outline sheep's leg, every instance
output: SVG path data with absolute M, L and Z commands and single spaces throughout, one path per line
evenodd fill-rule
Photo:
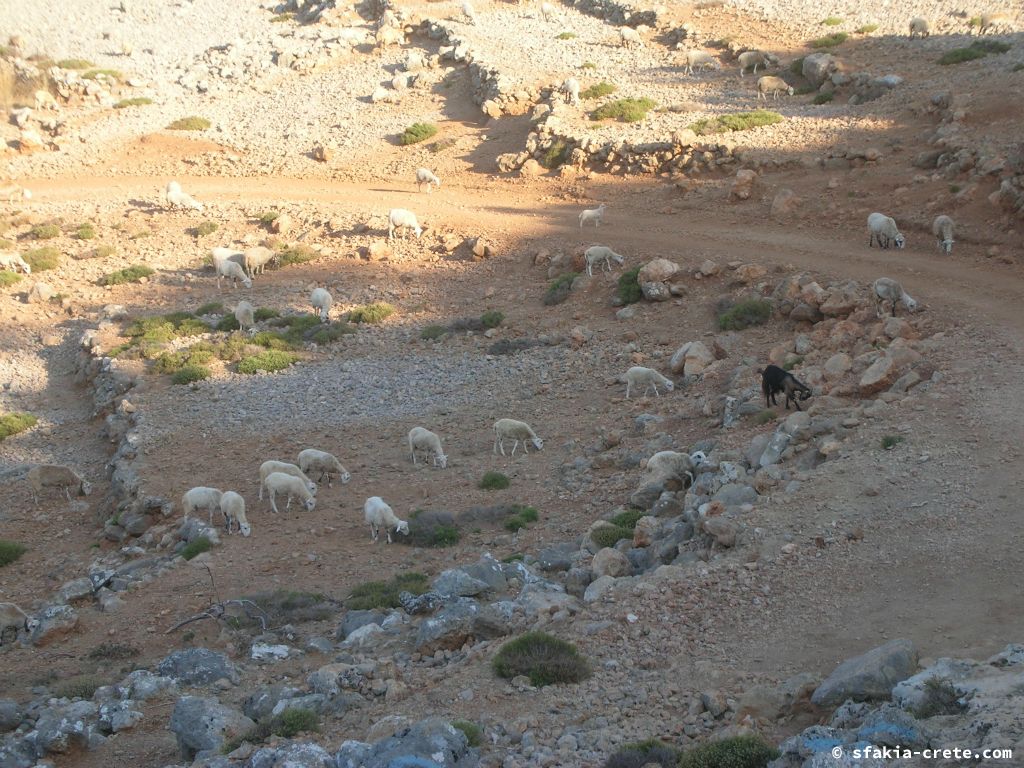
M 290 504 L 292 500 L 292 494 L 289 492 L 287 496 L 286 505 L 286 511 L 290 508 Z
M 515 452 L 520 442 L 518 438 L 514 440 L 513 448 L 510 456 L 514 458 Z
M 391 532 L 390 526 L 385 527 L 387 539 L 387 543 L 390 544 L 392 543 Z
M 261 500 L 263 499 L 263 495 L 264 485 L 262 479 L 259 485 L 259 492 L 258 499 Z
M 332 483 L 331 476 L 330 472 L 327 472 L 328 485 L 330 489 L 331 487 L 332 489 Z
M 657 387 L 656 382 L 652 382 L 651 386 L 653 387 L 656 397 L 660 397 L 660 394 Z
M 70 503 L 71 499 L 68 486 L 63 486 L 63 490 L 64 490 L 67 501 Z M 894 317 L 895 315 L 895 301 L 894 303 Z
M 272 510 L 276 514 L 280 514 L 278 509 L 276 506 L 276 490 L 268 488 L 269 496 L 270 501 Z
M 627 381 L 626 399 L 630 399 L 630 395 L 631 383 L 630 381 Z

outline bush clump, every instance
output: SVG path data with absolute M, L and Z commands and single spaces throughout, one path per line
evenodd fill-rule
M 630 530 L 634 530 L 639 519 L 647 513 L 637 509 L 630 509 L 619 513 L 612 517 L 610 521 L 613 525 Z
M 83 240 L 95 239 L 96 233 L 93 223 L 87 222 L 79 226 L 76 232 L 76 238 Z
M 894 435 L 886 435 L 881 442 L 881 446 L 883 450 L 891 450 L 905 440 L 902 436 Z
M 802 72 L 803 64 L 805 57 L 801 57 L 791 62 L 789 68 L 791 73 L 798 76 L 802 76 Z
M 189 367 L 201 367 L 214 358 L 215 350 L 211 344 L 201 342 L 190 347 L 179 351 L 163 353 L 154 361 L 154 368 L 157 373 L 166 374 L 175 374 Z
M 445 335 L 449 330 L 445 327 L 434 323 L 423 328 L 420 334 L 420 338 L 424 340 L 435 340 Z
M 755 128 L 779 123 L 784 119 L 781 114 L 768 110 L 759 109 L 752 111 L 722 115 L 715 118 L 698 120 L 688 127 L 698 135 L 710 135 L 720 133 L 749 130 Z
M 259 218 L 259 223 L 265 227 L 269 227 L 280 215 L 280 213 L 276 211 L 269 211 L 262 214 Z
M 153 100 L 147 97 L 135 97 L 133 98 L 123 99 L 114 104 L 114 109 L 122 109 L 130 107 L 148 105 L 152 104 Z
M 55 687 L 53 691 L 54 695 L 60 698 L 77 699 L 91 699 L 98 688 L 105 684 L 103 680 L 91 675 L 81 675 L 68 678 Z
M 300 733 L 307 732 L 320 732 L 319 715 L 314 710 L 300 707 L 292 707 L 285 710 L 275 718 L 275 726 L 272 730 L 274 734 L 283 738 L 293 738 Z
M 57 237 L 61 234 L 60 228 L 57 224 L 51 223 L 34 225 L 30 230 L 29 234 L 33 239 L 42 240 L 51 239 Z
M 585 89 L 580 93 L 581 98 L 590 100 L 604 97 L 615 92 L 618 88 L 613 84 L 603 81 Z
M 206 220 L 197 225 L 194 229 L 195 237 L 203 237 L 211 234 L 217 231 L 219 225 L 213 221 Z
M 758 735 L 746 735 L 729 738 L 714 742 L 683 752 L 680 756 L 678 764 L 679 768 L 764 768 L 770 761 L 779 757 L 779 751 Z
M 437 134 L 438 130 L 437 124 L 429 123 L 417 122 L 405 129 L 399 138 L 399 143 L 404 146 L 419 143 L 428 139 Z
M 512 514 L 508 517 L 504 523 L 505 529 L 514 532 L 528 527 L 528 524 L 535 522 L 539 519 L 539 513 L 534 507 L 516 505 L 512 507 Z
M 848 39 L 848 34 L 844 32 L 839 32 L 828 35 L 809 41 L 808 45 L 812 48 L 817 49 L 831 48 L 840 45 Z
M 198 131 L 205 130 L 211 127 L 211 121 L 205 118 L 196 116 L 191 116 L 178 119 L 169 124 L 166 129 L 171 130 Z
M 641 98 L 629 98 L 616 100 L 603 105 L 591 113 L 592 120 L 615 119 L 624 122 L 637 122 L 643 119 L 649 111 L 657 106 L 654 100 L 645 97 Z
M 486 490 L 502 490 L 508 488 L 510 484 L 509 478 L 502 473 L 493 471 L 486 471 L 478 485 L 479 488 Z
M 571 292 L 573 282 L 579 273 L 572 272 L 558 277 L 550 283 L 547 290 L 542 298 L 542 303 L 546 306 L 551 306 L 559 304 L 565 301 Z
M 138 656 L 140 652 L 138 648 L 129 644 L 113 642 L 104 642 L 91 650 L 88 654 L 88 659 L 99 661 L 120 661 L 130 659 Z
M 60 252 L 54 247 L 48 246 L 36 249 L 32 249 L 23 254 L 24 259 L 32 269 L 33 272 L 45 271 L 57 268 L 60 264 Z
M 540 157 L 538 162 L 545 168 L 551 170 L 559 167 L 567 161 L 570 151 L 570 146 L 563 138 L 557 138 L 552 142 L 551 146 L 546 149 Z
M 631 304 L 640 301 L 643 297 L 642 289 L 639 284 L 638 278 L 640 267 L 636 267 L 623 273 L 618 279 L 617 290 L 617 295 L 620 301 L 625 305 Z
M 607 760 L 603 768 L 642 768 L 652 763 L 665 768 L 675 768 L 679 758 L 678 750 L 656 739 L 647 739 L 649 740 L 624 745 Z
M 764 324 L 770 319 L 772 312 L 772 302 L 762 299 L 749 299 L 738 302 L 728 310 L 719 314 L 718 325 L 721 330 L 742 330 L 751 326 Z
M 567 40 L 576 38 L 578 36 L 574 33 L 569 31 L 565 31 L 557 35 L 555 39 L 563 40 Z
M 38 419 L 33 414 L 22 412 L 12 412 L 8 413 L 0 414 L 0 441 L 29 429 L 37 424 Z
M 834 94 L 833 92 L 817 93 L 813 99 L 813 103 L 816 105 L 820 105 L 828 103 L 834 100 Z
M 0 272 L 0 287 L 7 287 L 15 284 L 21 281 L 24 277 L 19 273 L 17 273 L 4 270 Z
M 574 645 L 544 632 L 529 632 L 504 644 L 495 657 L 493 663 L 494 670 L 500 677 L 508 679 L 521 675 L 527 676 L 533 686 L 540 687 L 562 683 L 578 683 L 591 675 L 589 664 Z
M 224 306 L 222 302 L 209 302 L 200 306 L 195 312 L 196 316 L 219 314 L 224 311 Z
M 260 322 L 279 317 L 280 313 L 276 310 L 271 308 L 261 307 L 254 310 L 254 320 Z
M 838 26 L 843 23 L 843 19 L 838 17 L 830 16 L 821 21 L 822 26 Z
M 422 595 L 429 590 L 429 581 L 426 575 L 416 572 L 407 572 L 393 577 L 387 581 L 373 581 L 356 586 L 345 601 L 345 606 L 350 610 L 370 610 L 380 608 L 396 608 L 400 606 L 398 596 L 400 592 L 406 591 L 416 595 Z
M 914 709 L 913 714 L 917 719 L 925 719 L 936 716 L 958 714 L 966 709 L 967 703 L 963 701 L 960 693 L 949 679 L 940 677 L 932 677 L 925 680 L 923 696 L 920 702 Z
M 144 278 L 148 278 L 154 274 L 155 270 L 145 265 L 138 264 L 107 274 L 100 279 L 100 284 L 108 286 L 138 282 Z
M 464 720 L 455 720 L 450 723 L 453 727 L 461 731 L 466 736 L 469 748 L 475 748 L 481 746 L 483 742 L 483 732 L 480 726 L 475 723 Z
M 307 246 L 303 245 L 283 246 L 278 253 L 279 265 L 283 267 L 295 264 L 305 263 L 319 256 L 318 252 Z
M 348 321 L 357 324 L 367 323 L 374 324 L 382 322 L 396 312 L 396 308 L 390 304 L 385 302 L 375 302 L 370 304 L 355 308 L 348 313 Z
M 27 551 L 27 548 L 21 544 L 13 541 L 0 539 L 0 568 L 15 562 Z
M 78 58 L 70 58 L 59 60 L 56 64 L 56 66 L 62 69 L 69 70 L 87 70 L 93 68 L 95 65 L 89 60 Z
M 610 547 L 614 547 L 617 542 L 623 539 L 633 539 L 633 531 L 629 528 L 614 524 L 612 525 L 603 525 L 596 528 L 589 534 L 594 543 L 603 548 Z
M 481 322 L 484 327 L 488 329 L 495 328 L 501 325 L 505 318 L 504 314 L 502 312 L 495 310 L 489 310 L 481 315 Z
M 854 31 L 858 34 L 868 34 L 876 32 L 880 25 L 872 23 L 873 24 L 867 24 L 860 27 Z
M 195 539 L 184 547 L 179 554 L 186 560 L 190 560 L 202 553 L 212 549 L 212 543 L 206 536 L 202 536 Z
M 355 334 L 357 330 L 348 323 L 343 321 L 339 321 L 324 325 L 314 330 L 309 336 L 310 340 L 320 345 L 328 344 L 337 341 L 347 335 Z
M 88 80 L 94 80 L 102 78 L 106 78 L 115 80 L 119 80 L 123 79 L 123 74 L 117 69 L 97 68 L 95 69 L 91 69 L 82 74 L 82 78 Z
M 238 373 L 253 374 L 261 371 L 274 372 L 288 368 L 298 360 L 298 356 L 285 350 L 268 349 L 261 353 L 243 358 L 238 365 Z
M 445 511 L 427 511 L 418 509 L 409 516 L 409 534 L 397 538 L 398 542 L 411 546 L 438 548 L 452 546 L 458 543 L 461 537 L 461 533 L 452 514 Z
M 992 40 L 979 40 L 966 47 L 953 49 L 942 55 L 938 61 L 939 65 L 949 65 L 979 59 L 991 54 L 1002 54 L 1009 50 L 1012 46 L 1008 44 Z
M 171 380 L 174 385 L 186 385 L 209 378 L 211 372 L 205 367 L 200 365 L 190 364 L 184 366 L 172 375 Z

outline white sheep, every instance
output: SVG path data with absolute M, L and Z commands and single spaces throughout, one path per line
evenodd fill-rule
M 476 24 L 476 14 L 474 9 L 469 0 L 462 0 L 461 9 L 467 23 Z
M 643 47 L 643 42 L 639 32 L 635 29 L 628 27 L 621 27 L 619 30 L 620 45 L 625 48 L 630 48 L 634 46 L 639 47 Z
M 441 180 L 430 170 L 426 168 L 419 168 L 416 173 L 417 186 L 418 191 L 422 192 L 424 184 L 428 193 L 431 192 L 431 185 L 435 185 L 439 189 L 441 185 Z
M 607 205 L 602 202 L 597 209 L 584 209 L 579 215 L 579 225 L 582 230 L 584 223 L 591 221 L 595 222 L 595 226 L 600 226 Z
M 36 465 L 29 470 L 26 477 L 32 489 L 34 502 L 38 505 L 38 497 L 44 488 L 59 488 L 63 490 L 68 501 L 72 500 L 69 491 L 74 490 L 77 496 L 85 496 L 90 494 L 92 490 L 92 484 L 83 479 L 74 471 L 66 466 L 58 465 Z
M 640 366 L 633 366 L 628 370 L 624 376 L 625 381 L 627 385 L 626 398 L 629 399 L 632 386 L 644 386 L 643 394 L 645 395 L 649 388 L 653 387 L 656 396 L 660 396 L 658 389 L 659 384 L 663 386 L 666 391 L 671 391 L 675 388 L 673 382 L 658 372 L 652 369 Z
M 16 272 L 22 272 L 27 275 L 31 274 L 31 267 L 17 252 L 0 252 L 0 270 L 6 270 Z
M 275 263 L 279 261 L 278 254 L 272 250 L 264 246 L 255 246 L 244 251 L 242 255 L 243 266 L 247 273 L 251 277 L 263 273 L 267 264 L 273 262 Z
M 904 248 L 905 238 L 898 230 L 894 219 L 878 212 L 872 212 L 867 219 L 870 234 L 869 247 L 873 245 L 876 239 L 880 247 L 888 249 L 891 242 L 895 244 L 898 250 Z
M 418 239 L 422 233 L 422 229 L 417 220 L 415 214 L 406 209 L 396 208 L 389 211 L 389 221 L 388 240 L 394 239 L 395 231 L 401 229 L 412 229 L 415 233 L 415 235 Z
M 326 475 L 329 487 L 332 487 L 331 475 L 337 475 L 342 484 L 347 484 L 351 479 L 351 475 L 335 456 L 327 452 L 315 449 L 305 449 L 299 452 L 297 459 L 298 464 L 302 471 L 308 475 L 315 471 L 321 472 L 317 482 L 321 482 Z
M 213 248 L 211 254 L 217 278 L 218 291 L 221 290 L 221 280 L 226 277 L 232 279 L 232 287 L 236 288 L 236 282 L 241 281 L 246 288 L 252 288 L 252 281 L 238 260 L 244 259 L 244 254 L 227 248 Z
M 183 516 L 187 519 L 200 509 L 206 509 L 209 514 L 209 522 L 212 526 L 213 513 L 220 509 L 223 492 L 216 488 L 199 486 L 188 490 L 182 497 Z
M 778 65 L 778 58 L 772 54 L 757 50 L 742 52 L 737 58 L 740 68 L 740 74 L 742 78 L 746 69 L 753 67 L 753 74 L 757 74 L 757 67 L 760 66 L 765 69 L 770 65 Z
M 239 532 L 245 537 L 251 536 L 251 527 L 246 517 L 244 497 L 233 491 L 223 492 L 220 503 L 220 510 L 224 517 L 227 530 L 230 535 L 233 523 L 237 524 Z
M 409 531 L 408 521 L 399 520 L 389 505 L 381 497 L 376 496 L 368 498 L 364 504 L 364 520 L 371 527 L 371 541 L 378 541 L 379 531 L 383 527 L 387 536 L 387 542 L 392 544 L 391 532 L 392 528 L 398 534 L 408 535 Z
M 909 312 L 914 313 L 917 308 L 917 301 L 906 293 L 898 281 L 883 277 L 877 279 L 873 285 L 876 304 L 876 312 L 880 318 L 884 315 L 884 301 L 890 301 L 892 306 L 892 314 L 895 318 L 897 304 L 902 302 Z
M 919 36 L 922 37 L 928 37 L 930 34 L 929 21 L 922 17 L 913 17 L 909 23 L 909 35 L 911 39 Z
M 774 76 L 762 76 L 757 80 L 758 100 L 763 99 L 767 102 L 767 94 L 771 92 L 773 100 L 777 100 L 779 93 L 785 91 L 791 96 L 794 94 L 794 88 L 787 83 L 784 79 Z
M 657 452 L 647 460 L 645 468 L 645 480 L 662 483 L 666 483 L 674 480 L 683 483 L 683 478 L 688 477 L 691 485 L 694 478 L 693 471 L 696 466 L 692 456 L 682 453 L 669 450 Z
M 540 14 L 545 22 L 550 21 L 552 17 L 557 17 L 556 7 L 550 2 L 545 1 L 540 3 Z
M 693 75 L 695 69 L 704 70 L 709 67 L 716 70 L 721 68 L 720 62 L 708 52 L 703 50 L 692 49 L 686 51 L 684 72 L 689 75 Z
M 447 468 L 447 457 L 443 452 L 439 436 L 425 428 L 417 426 L 410 430 L 408 434 L 408 442 L 414 465 L 416 465 L 416 457 L 417 451 L 427 452 L 433 456 L 434 467 L 440 464 L 441 468 Z
M 315 496 L 317 492 L 317 486 L 303 471 L 300 467 L 295 464 L 274 460 L 269 460 L 262 463 L 260 467 L 260 477 L 259 500 L 263 500 L 263 492 L 266 482 L 267 477 L 275 472 L 280 473 L 289 474 L 300 479 L 304 483 L 311 494 Z
M 269 495 L 272 510 L 279 515 L 279 511 L 276 505 L 276 495 L 280 493 L 287 494 L 286 511 L 290 506 L 293 496 L 302 499 L 306 510 L 311 512 L 315 507 L 316 502 L 315 498 L 306 485 L 301 479 L 292 475 L 280 472 L 274 472 L 267 476 L 265 482 Z
M 12 182 L 6 184 L 0 185 L 0 197 L 5 198 L 9 204 L 13 204 L 16 199 L 31 199 L 32 195 L 31 191 L 19 185 Z
M 620 265 L 624 264 L 624 257 L 616 253 L 606 246 L 592 246 L 586 250 L 584 254 L 588 276 L 592 276 L 592 267 L 596 264 L 603 263 L 606 270 L 611 271 L 612 269 L 610 261 L 614 261 Z
M 505 439 L 514 439 L 514 443 L 511 455 L 514 457 L 514 453 L 521 441 L 523 445 L 524 453 L 528 453 L 526 445 L 530 441 L 538 451 L 543 448 L 543 440 L 539 438 L 527 423 L 504 417 L 495 422 L 493 426 L 495 438 L 493 453 L 501 453 L 504 457 L 503 443 Z
M 9 629 L 14 629 L 16 641 L 19 632 L 23 631 L 30 633 L 39 625 L 39 621 L 30 617 L 19 607 L 13 603 L 5 602 L 0 604 L 0 645 L 2 645 L 4 636 Z
M 247 301 L 239 302 L 234 311 L 234 315 L 239 324 L 239 327 L 243 330 L 248 330 L 253 328 L 255 324 L 253 305 Z
M 565 80 L 559 88 L 559 92 L 564 95 L 567 102 L 575 106 L 579 104 L 580 100 L 580 82 L 575 78 L 570 77 Z
M 938 215 L 933 222 L 933 234 L 937 237 L 939 248 L 946 254 L 950 254 L 954 243 L 953 237 L 954 233 L 954 222 L 951 217 L 944 215 Z
M 186 193 L 182 191 L 180 184 L 176 181 L 172 180 L 167 185 L 165 191 L 165 200 L 169 208 L 184 208 L 199 211 L 203 211 L 203 205 Z
M 985 34 L 990 31 L 997 31 L 1001 30 L 1007 32 L 1012 30 L 1012 22 L 1009 14 L 1003 11 L 995 11 L 981 14 L 978 30 L 978 35 Z
M 329 315 L 333 302 L 333 298 L 329 291 L 324 288 L 318 287 L 313 290 L 310 295 L 310 301 L 313 307 L 315 315 L 320 318 L 321 322 L 329 322 Z
M 60 108 L 58 103 L 52 94 L 47 90 L 41 89 L 34 92 L 34 106 L 37 111 L 48 110 L 55 111 L 59 111 Z

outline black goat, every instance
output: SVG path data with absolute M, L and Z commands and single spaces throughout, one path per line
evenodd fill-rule
M 777 405 L 775 397 L 777 393 L 783 392 L 786 396 L 785 407 L 788 411 L 791 399 L 799 412 L 801 409 L 798 401 L 809 399 L 812 394 L 811 389 L 799 381 L 790 373 L 776 365 L 768 365 L 762 373 L 762 390 L 766 399 L 766 409 L 770 405 Z

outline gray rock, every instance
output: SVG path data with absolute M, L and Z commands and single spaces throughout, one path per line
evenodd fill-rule
M 633 567 L 626 555 L 615 549 L 605 547 L 596 553 L 591 564 L 591 569 L 596 578 L 608 576 L 615 578 L 632 575 Z
M 824 53 L 808 54 L 803 60 L 802 67 L 802 75 L 816 88 L 820 87 L 830 75 L 837 69 L 835 59 L 831 54 Z
M 584 593 L 583 600 L 586 603 L 593 603 L 600 599 L 614 586 L 615 578 L 607 575 L 603 575 L 593 580 L 587 587 Z
M 559 571 L 566 571 L 572 568 L 574 556 L 579 550 L 578 545 L 572 542 L 565 542 L 542 548 L 537 555 L 539 568 L 544 572 Z
M 17 702 L 11 699 L 0 699 L 0 733 L 4 733 L 16 729 L 22 721 L 24 714 Z
M 790 435 L 783 431 L 777 431 L 771 437 L 765 449 L 759 458 L 758 465 L 762 467 L 767 467 L 778 463 L 781 459 L 782 454 L 788 446 L 791 439 Z
M 271 711 L 271 715 L 275 717 L 290 709 L 301 709 L 310 710 L 319 713 L 325 712 L 329 707 L 329 698 L 324 694 L 314 693 L 280 700 Z
M 74 630 L 78 622 L 78 615 L 70 606 L 63 604 L 46 607 L 34 616 L 40 622 L 30 634 L 30 642 L 34 645 L 44 645 L 59 637 L 66 635 Z
M 345 640 L 352 632 L 361 627 L 370 624 L 381 624 L 385 618 L 385 614 L 379 611 L 373 610 L 351 610 L 346 613 L 338 627 L 335 636 L 338 641 Z
M 251 694 L 243 701 L 242 710 L 245 716 L 255 721 L 263 720 L 269 717 L 278 703 L 283 700 L 294 698 L 299 693 L 298 689 L 289 686 L 279 685 L 274 685 L 259 689 Z
M 87 749 L 96 743 L 93 737 L 95 730 L 98 707 L 90 701 L 76 701 L 65 707 L 47 708 L 43 710 L 35 724 L 35 748 L 38 756 L 53 753 L 63 754 L 75 749 Z
M 507 581 L 501 563 L 487 552 L 475 563 L 460 568 L 470 576 L 483 582 L 493 591 L 501 592 L 507 589 Z
M 99 706 L 97 725 L 102 732 L 109 734 L 131 729 L 144 719 L 143 713 L 137 710 L 137 703 L 129 698 L 125 700 L 114 701 L 103 704 Z
M 472 597 L 488 591 L 490 587 L 487 583 L 471 576 L 461 569 L 449 569 L 441 573 L 432 583 L 433 590 L 445 597 Z
M 431 768 L 476 768 L 480 762 L 477 750 L 470 748 L 465 735 L 442 718 L 428 718 L 397 734 L 372 745 L 353 741 L 344 742 L 335 757 L 337 768 Z
M 172 652 L 157 665 L 157 672 L 173 679 L 180 684 L 192 686 L 207 685 L 223 678 L 237 684 L 239 679 L 237 670 L 224 654 L 201 647 Z
M 630 495 L 630 504 L 639 509 L 646 510 L 650 510 L 665 490 L 665 484 L 661 481 L 652 481 L 643 483 Z
M 257 750 L 250 759 L 247 768 L 335 768 L 336 763 L 332 755 L 315 743 L 303 742 L 292 742 L 279 747 L 267 747 Z
M 928 745 L 928 738 L 921 724 L 911 715 L 892 704 L 886 704 L 867 715 L 857 732 L 857 738 L 871 744 L 894 747 L 898 745 L 909 749 L 920 748 Z
M 173 678 L 153 674 L 147 670 L 136 670 L 131 673 L 120 683 L 120 687 L 125 689 L 129 698 L 144 701 L 166 690 L 174 690 L 175 686 Z
M 0 768 L 31 768 L 37 764 L 35 747 L 28 738 L 18 738 L 11 735 L 0 741 Z
M 92 596 L 94 590 L 92 581 L 87 577 L 80 577 L 64 584 L 58 592 L 57 596 L 60 601 L 67 603 L 84 598 Z
M 215 698 L 184 696 L 177 701 L 170 719 L 169 728 L 175 735 L 183 758 L 189 761 L 193 760 L 198 753 L 219 750 L 225 743 L 248 733 L 256 725 L 253 721 L 236 710 L 222 704 Z
M 503 631 L 504 619 L 494 611 L 485 611 L 478 603 L 468 598 L 461 598 L 457 602 L 447 605 L 434 616 L 424 619 L 420 625 L 415 642 L 415 649 L 423 654 L 432 653 L 439 649 L 455 649 L 460 647 L 471 637 L 497 637 L 507 633 L 507 629 Z
M 568 569 L 565 576 L 565 588 L 567 593 L 579 598 L 583 598 L 586 589 L 595 576 L 589 568 L 577 567 Z
M 858 701 L 889 699 L 895 685 L 912 676 L 917 670 L 918 657 L 916 649 L 910 640 L 898 639 L 889 642 L 862 655 L 845 661 L 815 690 L 811 700 L 814 705 L 825 708 L 837 706 L 847 699 Z
M 643 295 L 646 300 L 654 302 L 661 302 L 670 300 L 672 296 L 669 286 L 662 282 L 644 282 L 639 284 Z
M 748 485 L 737 483 L 730 483 L 722 486 L 720 490 L 712 497 L 714 501 L 719 501 L 727 507 L 738 506 L 747 503 L 757 503 L 758 495 L 755 489 Z
M 444 598 L 436 592 L 429 591 L 420 595 L 415 595 L 407 591 L 401 591 L 398 596 L 401 607 L 411 616 L 432 613 L 439 609 L 445 602 Z

